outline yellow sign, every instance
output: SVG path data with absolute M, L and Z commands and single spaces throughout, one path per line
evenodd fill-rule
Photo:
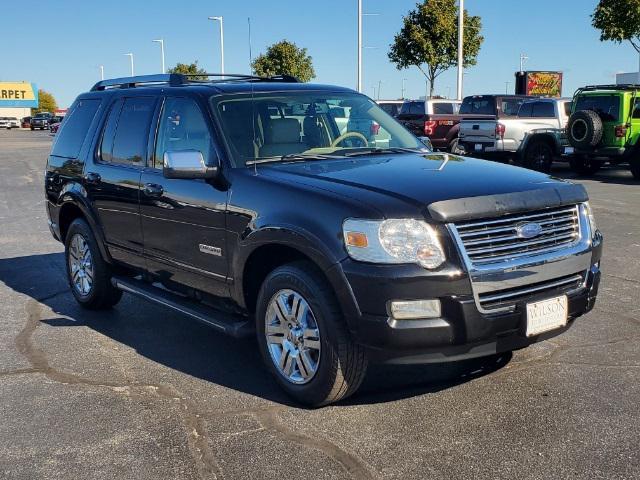
M 0 82 L 0 107 L 38 107 L 38 91 L 35 84 L 24 82 Z

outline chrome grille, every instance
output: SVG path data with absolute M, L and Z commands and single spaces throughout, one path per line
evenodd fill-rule
M 565 207 L 508 215 L 503 217 L 479 221 L 455 223 L 455 227 L 464 251 L 471 262 L 477 264 L 496 263 L 534 254 L 550 252 L 577 244 L 580 239 L 580 227 L 578 206 Z M 519 227 L 529 223 L 540 224 L 541 232 L 533 238 L 523 238 L 518 233 Z

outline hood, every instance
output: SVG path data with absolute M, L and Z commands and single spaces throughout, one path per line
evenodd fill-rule
M 430 154 L 401 154 L 354 157 L 343 160 L 322 160 L 270 165 L 260 170 L 269 175 L 275 175 L 286 181 L 296 181 L 365 201 L 373 202 L 375 207 L 386 213 L 385 201 L 403 202 L 419 208 L 426 213 L 427 207 L 437 202 L 473 197 L 490 196 L 527 192 L 530 198 L 533 190 L 556 190 L 573 186 L 567 182 L 533 171 L 499 163 L 447 154 L 434 153 Z

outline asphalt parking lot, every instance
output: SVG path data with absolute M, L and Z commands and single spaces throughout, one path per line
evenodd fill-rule
M 46 132 L 0 131 L 0 479 L 52 479 L 365 478 L 422 479 L 426 478 L 523 479 L 578 478 L 640 478 L 640 289 L 640 184 L 624 169 L 606 169 L 591 180 L 577 179 L 587 187 L 605 242 L 602 282 L 597 306 L 562 336 L 512 354 L 478 361 L 432 366 L 372 366 L 360 392 L 343 403 L 313 411 L 293 406 L 263 369 L 254 342 L 231 340 L 191 320 L 127 295 L 112 312 L 88 312 L 78 308 L 66 286 L 62 248 L 48 233 L 41 178 L 51 139 Z M 560 164 L 553 173 L 568 178 L 575 176 Z

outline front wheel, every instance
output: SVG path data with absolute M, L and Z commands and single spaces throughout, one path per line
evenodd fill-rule
M 572 170 L 580 175 L 586 176 L 590 176 L 595 174 L 602 166 L 602 161 L 592 159 L 585 157 L 575 157 L 570 160 L 570 166 Z
M 279 267 L 268 275 L 260 290 L 256 311 L 256 327 L 259 346 L 265 364 L 281 387 L 298 402 L 311 406 L 320 406 L 336 402 L 354 393 L 361 384 L 367 369 L 367 358 L 363 349 L 352 341 L 346 327 L 345 322 L 332 289 L 315 266 L 307 262 L 296 262 Z
M 111 270 L 108 264 L 103 259 L 98 247 L 97 242 L 89 226 L 84 220 L 79 218 L 72 222 L 65 237 L 65 252 L 68 281 L 73 294 L 76 300 L 82 307 L 93 310 L 107 309 L 118 303 L 122 295 L 122 291 L 114 287 L 111 283 Z

